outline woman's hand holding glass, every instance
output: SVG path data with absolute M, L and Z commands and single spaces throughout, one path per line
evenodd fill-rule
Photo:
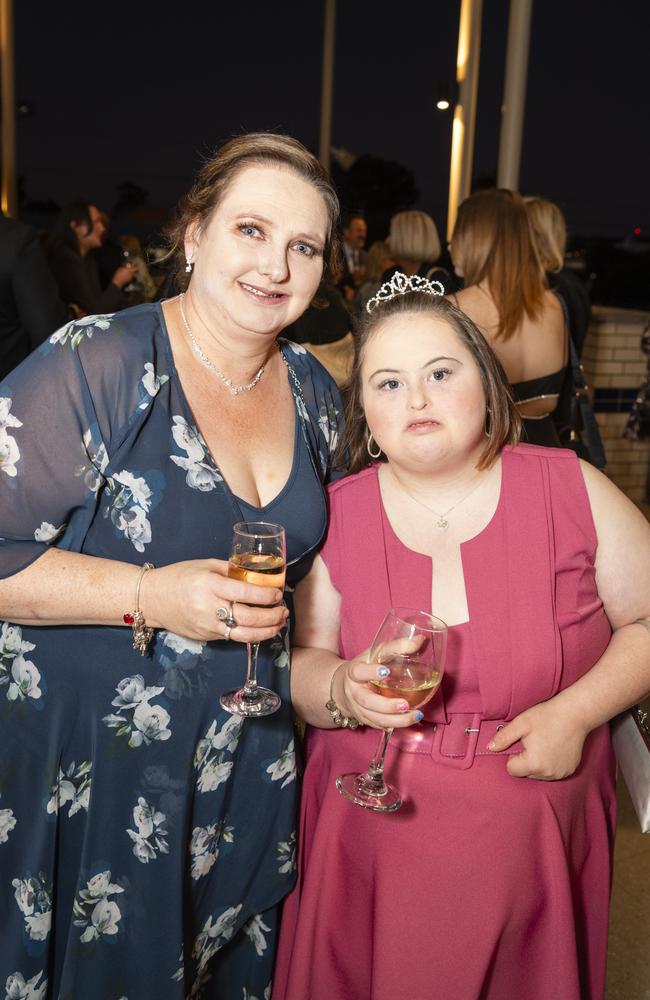
M 386 696 L 380 693 L 379 686 L 384 685 L 389 677 L 385 672 L 391 668 L 376 662 L 369 662 L 370 649 L 351 660 L 342 662 L 336 670 L 332 682 L 332 697 L 344 715 L 354 717 L 362 724 L 376 729 L 403 728 L 410 726 L 422 719 L 419 709 L 410 707 L 406 699 Z M 402 640 L 407 643 L 411 640 Z
M 150 571 L 143 579 L 140 597 L 140 604 L 147 624 L 192 639 L 205 642 L 225 638 L 226 626 L 217 616 L 217 608 L 232 606 L 232 614 L 238 624 L 230 630 L 230 640 L 242 643 L 259 643 L 274 637 L 285 624 L 288 612 L 282 602 L 282 591 L 276 587 L 263 587 L 233 579 L 228 576 L 229 563 L 215 558 L 175 563 Z

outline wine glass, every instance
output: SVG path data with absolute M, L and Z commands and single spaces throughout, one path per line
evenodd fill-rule
M 447 637 L 447 627 L 443 621 L 424 612 L 407 608 L 397 607 L 389 610 L 381 624 L 371 647 L 368 661 L 389 667 L 390 675 L 370 681 L 371 688 L 386 697 L 397 698 L 408 703 L 412 710 L 428 702 L 439 688 L 442 678 Z M 380 812 L 393 812 L 402 806 L 402 797 L 395 787 L 384 782 L 383 776 L 385 756 L 393 730 L 389 728 L 382 733 L 376 754 L 365 773 L 345 773 L 337 778 L 336 784 L 340 793 L 357 805 Z
M 286 565 L 286 541 L 284 528 L 275 524 L 260 521 L 256 522 L 239 522 L 233 526 L 233 537 L 228 572 L 229 577 L 260 586 L 284 589 Z M 240 689 L 224 692 L 220 699 L 220 705 L 230 713 L 245 716 L 263 716 L 271 714 L 280 707 L 281 700 L 278 694 L 257 684 L 257 663 L 259 643 L 247 643 L 248 667 L 245 685 Z

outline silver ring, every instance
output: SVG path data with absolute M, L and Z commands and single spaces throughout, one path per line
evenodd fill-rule
M 224 606 L 219 607 L 216 611 L 216 615 L 219 620 L 223 622 L 226 627 L 230 629 L 236 627 L 238 623 L 234 617 L 233 611 L 234 607 L 234 602 L 231 602 L 229 609 Z
M 225 632 L 224 635 L 224 639 L 225 641 L 229 641 L 232 628 L 231 624 L 226 624 Z
M 216 617 L 221 621 L 226 621 L 231 615 L 231 609 L 229 610 L 226 606 L 222 606 L 217 608 L 216 613 Z

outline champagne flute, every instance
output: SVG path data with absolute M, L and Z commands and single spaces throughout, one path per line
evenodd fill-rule
M 371 688 L 381 695 L 406 701 L 411 709 L 424 705 L 431 699 L 438 689 L 442 679 L 448 627 L 441 620 L 421 611 L 398 607 L 389 610 L 379 628 L 369 654 L 369 661 L 388 667 L 391 671 L 388 676 L 370 682 Z M 383 776 L 385 755 L 394 729 L 390 728 L 382 732 L 376 754 L 365 773 L 345 773 L 337 778 L 336 785 L 342 795 L 357 805 L 380 812 L 393 812 L 402 806 L 402 794 L 393 786 L 385 783 Z
M 240 522 L 234 525 L 233 536 L 228 572 L 229 577 L 260 586 L 284 589 L 286 565 L 286 543 L 284 527 L 274 524 L 260 521 L 256 522 Z M 280 707 L 281 699 L 275 691 L 257 685 L 257 661 L 260 643 L 247 643 L 248 665 L 246 681 L 242 688 L 225 692 L 220 699 L 221 706 L 232 714 L 257 717 L 272 714 Z

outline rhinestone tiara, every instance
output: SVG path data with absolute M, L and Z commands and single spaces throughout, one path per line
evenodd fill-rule
M 442 296 L 446 293 L 443 284 L 437 280 L 430 280 L 416 275 L 410 277 L 399 271 L 394 274 L 390 280 L 382 285 L 376 295 L 369 299 L 366 305 L 367 312 L 371 313 L 375 307 L 381 303 L 390 301 L 396 297 L 413 292 L 421 292 L 429 295 Z

